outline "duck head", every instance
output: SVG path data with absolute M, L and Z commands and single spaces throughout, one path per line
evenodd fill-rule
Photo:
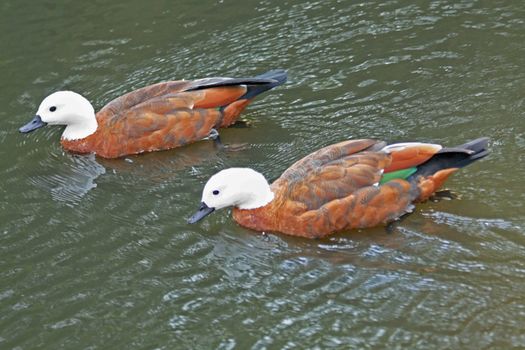
M 41 103 L 35 116 L 30 122 L 18 130 L 23 133 L 28 133 L 46 125 L 67 125 L 61 137 L 67 140 L 72 140 L 84 138 L 90 135 L 96 131 L 98 125 L 96 119 L 94 109 L 88 100 L 79 94 L 71 91 L 60 91 L 47 96 Z
M 203 190 L 201 205 L 198 211 L 188 219 L 188 223 L 195 223 L 216 210 L 232 206 L 242 209 L 255 209 L 266 205 L 273 200 L 274 196 L 267 181 L 263 175 L 252 169 L 248 168 L 229 168 L 221 171 L 211 177 L 206 184 Z

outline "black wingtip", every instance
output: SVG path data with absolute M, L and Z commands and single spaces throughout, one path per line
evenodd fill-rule
M 457 147 L 460 148 L 467 149 L 473 151 L 474 153 L 478 153 L 483 151 L 487 149 L 488 145 L 489 139 L 488 137 L 483 137 L 476 139 L 475 139 Z
M 246 78 L 228 78 L 220 77 L 200 79 L 193 81 L 184 91 L 191 91 L 217 87 L 241 85 L 246 85 L 253 88 L 254 91 L 247 95 L 248 97 L 244 96 L 241 98 L 249 98 L 254 96 L 257 94 L 273 88 L 282 84 L 287 81 L 287 72 L 282 69 L 275 69 L 277 70 L 272 70 L 254 77 Z
M 419 176 L 427 176 L 433 174 L 442 169 L 455 168 L 462 168 L 482 158 L 486 157 L 489 153 L 488 146 L 489 138 L 483 137 L 468 142 L 462 145 L 452 148 L 444 148 L 437 153 L 423 164 L 419 165 L 417 171 L 408 179 L 415 179 Z
M 482 137 L 477 139 L 473 140 L 461 145 L 451 148 L 445 148 L 441 149 L 438 153 L 463 153 L 468 154 L 473 156 L 485 151 L 488 155 L 488 151 L 487 151 L 489 139 L 488 137 Z
M 248 90 L 245 95 L 241 96 L 240 99 L 251 99 L 260 94 L 284 83 L 287 79 L 287 71 L 280 69 L 275 69 L 267 72 L 256 76 L 250 80 L 249 78 L 247 82 Z M 266 82 L 263 84 L 252 84 L 255 82 Z
M 283 69 L 274 69 L 276 70 L 271 70 L 262 74 L 256 76 L 255 78 L 266 79 L 271 79 L 276 81 L 276 84 L 273 86 L 277 86 L 282 84 L 287 81 L 287 71 Z

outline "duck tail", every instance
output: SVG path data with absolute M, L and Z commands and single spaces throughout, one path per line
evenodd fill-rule
M 287 79 L 287 72 L 283 69 L 277 69 L 275 70 L 271 70 L 265 73 L 256 76 L 255 78 L 266 79 L 271 79 L 276 81 L 276 83 L 271 87 L 274 87 L 283 84 Z
M 258 95 L 275 87 L 281 85 L 286 82 L 287 78 L 287 72 L 282 69 L 275 69 L 256 76 L 250 79 L 246 79 L 246 84 L 249 90 L 239 99 L 251 99 Z
M 222 119 L 221 126 L 228 126 L 234 123 L 240 114 L 252 100 L 256 96 L 264 92 L 282 84 L 287 80 L 287 72 L 283 70 L 273 70 L 251 78 L 234 79 L 239 84 L 245 85 L 247 89 L 244 95 L 240 96 L 237 100 L 225 106 L 221 107 L 220 112 L 221 110 L 223 116 Z
M 462 145 L 455 147 L 442 149 L 425 162 L 417 166 L 417 170 L 407 179 L 410 182 L 415 183 L 420 190 L 419 201 L 425 200 L 437 190 L 441 187 L 448 177 L 457 170 L 487 156 L 489 152 L 487 148 L 489 139 L 486 137 L 482 137 L 468 142 Z
M 429 176 L 441 170 L 454 168 L 457 169 L 464 167 L 488 155 L 487 146 L 489 139 L 485 137 L 483 137 L 452 148 L 444 148 L 442 149 L 425 162 L 417 167 L 417 171 L 412 175 L 413 177 L 422 176 Z

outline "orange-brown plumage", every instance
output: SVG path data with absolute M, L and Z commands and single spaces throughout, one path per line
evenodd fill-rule
M 68 125 L 61 139 L 61 143 L 65 149 L 78 153 L 95 153 L 101 157 L 112 158 L 145 152 L 175 148 L 207 137 L 213 129 L 229 126 L 235 122 L 240 114 L 256 95 L 281 84 L 287 79 L 284 71 L 277 70 L 268 72 L 253 78 L 212 78 L 189 81 L 174 81 L 159 83 L 130 92 L 110 102 L 97 113 L 92 123 L 84 123 L 94 129 L 85 136 L 81 129 L 68 134 Z M 47 99 L 53 100 L 52 94 L 42 102 L 37 116 L 42 123 L 69 124 L 63 120 L 52 120 L 60 111 L 60 104 L 49 102 L 45 103 Z M 19 130 L 22 132 L 28 132 L 34 130 L 30 123 Z M 65 92 L 68 98 L 77 94 Z
M 356 228 L 366 228 L 390 222 L 411 211 L 412 203 L 425 200 L 441 186 L 448 176 L 458 169 L 486 155 L 486 139 L 479 139 L 465 145 L 465 148 L 443 149 L 439 146 L 418 143 L 406 144 L 404 150 L 385 148 L 386 143 L 373 140 L 359 140 L 342 142 L 321 149 L 298 161 L 289 168 L 274 182 L 268 187 L 274 198 L 256 208 L 243 208 L 243 203 L 240 199 L 249 197 L 242 195 L 235 202 L 233 217 L 241 225 L 257 231 L 272 231 L 310 238 L 323 237 L 334 232 Z M 402 169 L 406 164 L 418 168 L 414 174 L 405 178 L 395 178 L 379 185 L 385 169 Z M 219 199 L 205 193 L 216 188 L 227 192 L 219 177 L 215 181 L 213 176 L 208 182 L 203 193 L 203 205 L 210 208 L 210 203 L 219 203 L 220 207 L 224 207 Z M 190 219 L 191 223 L 201 218 L 197 215 Z M 249 186 L 249 183 L 241 183 L 237 186 Z M 244 169 L 230 169 L 238 172 Z

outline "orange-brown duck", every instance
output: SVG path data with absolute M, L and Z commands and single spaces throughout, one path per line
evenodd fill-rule
M 242 111 L 255 96 L 285 82 L 287 77 L 286 72 L 282 70 L 274 70 L 252 78 L 209 78 L 190 81 L 172 81 L 155 84 L 133 91 L 113 100 L 95 114 L 94 109 L 88 100 L 76 93 L 69 91 L 61 91 L 51 94 L 42 101 L 33 120 L 19 129 L 23 134 L 48 124 L 67 125 L 60 139 L 64 149 L 77 153 L 94 153 L 105 158 L 113 158 L 145 152 L 170 149 L 200 140 L 216 133 L 216 129 L 229 126 L 235 122 Z
M 310 238 L 323 237 L 335 232 L 357 228 L 365 228 L 388 223 L 411 211 L 414 203 L 426 200 L 436 191 L 453 172 L 487 155 L 488 138 L 480 138 L 454 148 L 444 148 L 440 145 L 413 142 L 388 145 L 384 142 L 373 140 L 354 140 L 338 143 L 321 149 L 298 161 L 283 173 L 276 181 L 269 185 L 263 175 L 249 168 L 232 168 L 223 170 L 211 177 L 204 187 L 200 209 L 187 222 L 194 223 L 217 209 L 233 206 L 233 217 L 241 225 L 257 231 L 271 231 Z

